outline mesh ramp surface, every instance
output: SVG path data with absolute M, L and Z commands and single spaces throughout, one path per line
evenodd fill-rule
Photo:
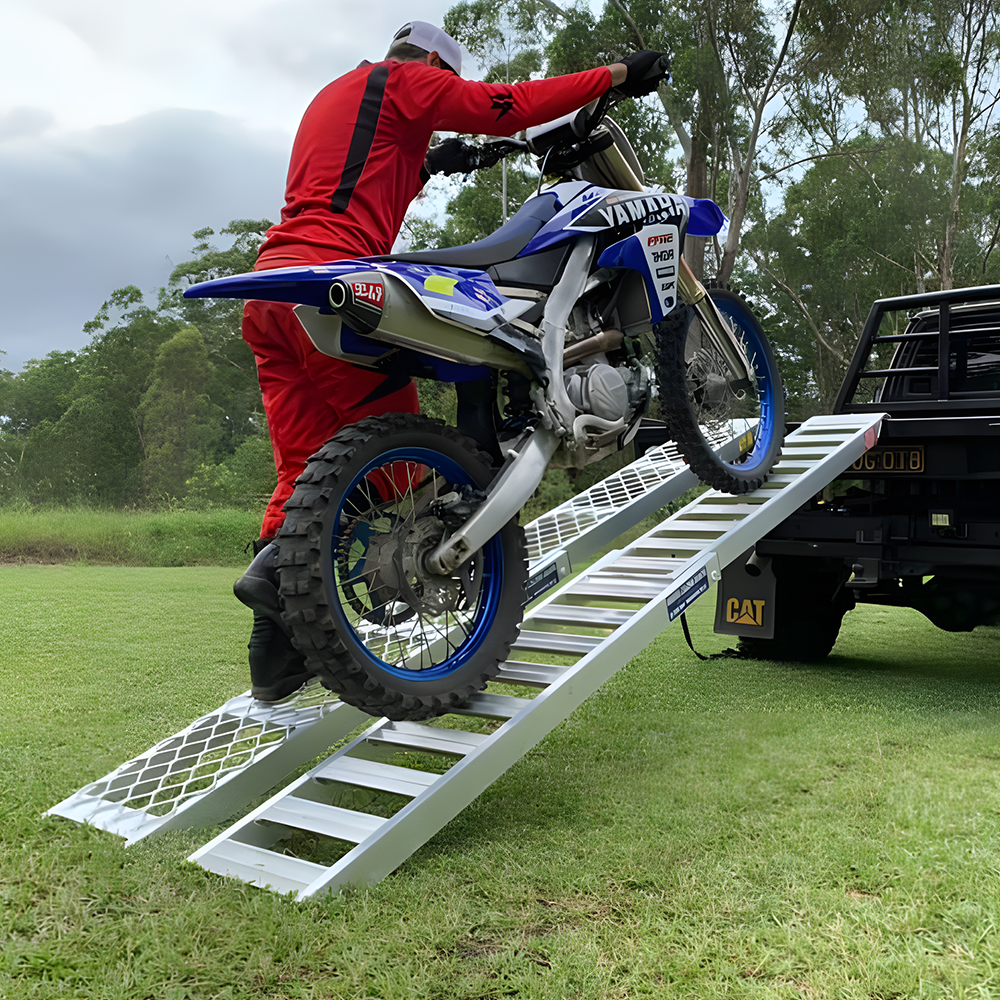
M 262 705 L 243 693 L 53 806 L 45 815 L 60 816 L 122 836 L 130 843 L 167 830 L 216 823 L 238 812 L 293 771 L 372 719 L 314 683 L 276 707 Z M 621 533 L 698 483 L 671 443 L 651 449 L 647 454 L 525 526 L 535 597 L 572 572 L 572 562 L 592 554 Z M 715 434 L 721 447 L 730 448 L 744 429 L 743 424 Z

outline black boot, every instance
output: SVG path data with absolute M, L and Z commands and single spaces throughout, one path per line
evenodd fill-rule
M 287 627 L 281 619 L 275 564 L 278 548 L 274 543 L 267 543 L 260 547 L 255 543 L 256 555 L 245 573 L 234 585 L 234 595 L 254 612 L 254 622 L 248 647 L 251 679 L 251 694 L 258 702 L 271 703 L 281 700 L 300 688 L 311 676 L 305 665 L 304 657 L 294 647 Z

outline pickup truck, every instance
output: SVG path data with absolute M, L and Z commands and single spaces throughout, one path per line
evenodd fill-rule
M 758 542 L 755 549 L 725 569 L 718 599 L 715 631 L 740 635 L 739 652 L 762 659 L 806 661 L 823 659 L 834 646 L 844 615 L 861 602 L 914 608 L 943 630 L 968 631 L 980 625 L 1000 625 L 1000 285 L 883 299 L 873 304 L 833 410 L 837 413 L 885 412 L 877 444 L 827 488 Z M 735 615 L 733 594 L 745 592 L 751 576 L 768 615 Z

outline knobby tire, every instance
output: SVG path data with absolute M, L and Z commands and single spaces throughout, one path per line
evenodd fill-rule
M 346 496 L 363 479 L 358 472 L 395 449 L 429 450 L 462 467 L 471 485 L 485 490 L 493 475 L 489 456 L 473 440 L 438 421 L 412 414 L 390 414 L 364 419 L 341 430 L 311 458 L 286 506 L 286 520 L 278 535 L 279 554 L 277 564 L 283 619 L 292 629 L 294 644 L 306 658 L 306 667 L 344 701 L 372 715 L 411 720 L 431 718 L 464 705 L 472 694 L 483 689 L 507 658 L 521 623 L 527 574 L 526 549 L 523 531 L 514 519 L 502 528 L 489 558 L 482 549 L 479 558 L 501 560 L 494 570 L 502 574 L 502 592 L 488 622 L 488 636 L 449 674 L 446 662 L 432 681 L 422 682 L 416 670 L 413 677 L 395 675 L 388 664 L 380 665 L 351 626 L 347 614 L 356 606 L 354 591 L 346 588 L 346 602 L 339 599 L 337 587 L 331 587 L 336 533 L 334 522 L 348 503 Z

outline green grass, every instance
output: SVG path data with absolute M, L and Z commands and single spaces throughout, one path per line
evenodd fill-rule
M 0 563 L 55 563 L 78 562 L 101 565 L 148 566 L 245 566 L 250 557 L 244 551 L 249 541 L 259 536 L 260 514 L 231 509 L 198 511 L 136 512 L 93 509 L 24 509 L 0 508 Z
M 984 998 L 998 995 L 1000 884 L 1000 636 L 996 629 L 949 636 L 911 612 L 864 608 L 850 614 L 831 660 L 814 666 L 695 659 L 673 627 L 391 876 L 347 897 L 301 905 L 206 873 L 182 860 L 210 831 L 171 833 L 125 850 L 116 837 L 40 815 L 47 807 L 246 687 L 243 660 L 248 620 L 229 593 L 233 569 L 111 569 L 80 565 L 0 568 L 4 621 L 0 636 L 0 996 L 9 998 L 432 998 L 858 998 Z M 691 615 L 696 645 L 706 652 L 729 644 L 710 632 L 710 607 L 702 603 Z

